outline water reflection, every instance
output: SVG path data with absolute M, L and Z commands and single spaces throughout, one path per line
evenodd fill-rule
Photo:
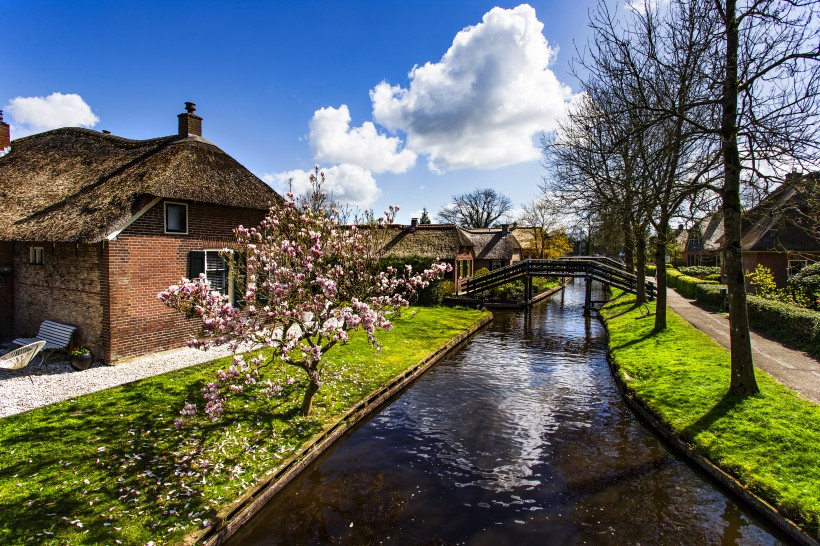
M 293 482 L 236 537 L 233 544 L 658 544 L 777 544 L 779 540 L 740 507 L 668 451 L 623 405 L 606 366 L 606 334 L 598 322 L 582 316 L 583 289 L 580 285 L 526 313 L 497 313 L 493 325 L 432 371 Z

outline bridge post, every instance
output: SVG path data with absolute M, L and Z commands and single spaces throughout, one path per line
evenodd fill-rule
M 584 311 L 584 315 L 590 315 L 592 306 L 592 278 L 588 273 L 585 277 L 585 294 Z
M 533 297 L 532 280 L 532 276 L 527 274 L 524 278 L 525 298 L 526 305 L 529 306 Z

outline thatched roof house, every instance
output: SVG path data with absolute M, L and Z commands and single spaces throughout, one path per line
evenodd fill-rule
M 404 259 L 419 258 L 442 261 L 450 264 L 453 268 L 452 280 L 471 276 L 473 269 L 473 242 L 463 229 L 453 224 L 419 224 L 415 220 L 409 225 L 391 225 L 384 228 L 384 241 L 382 249 L 385 256 Z
M 62 128 L 13 141 L 12 151 L 0 159 L 0 198 L 4 204 L 0 211 L 0 240 L 39 240 L 88 243 L 98 241 L 123 228 L 141 210 L 156 197 L 177 200 L 251 209 L 266 210 L 276 195 L 271 188 L 219 148 L 199 136 L 171 136 L 146 140 L 131 140 L 82 128 Z
M 492 270 L 522 260 L 522 246 L 506 224 L 498 228 L 468 229 L 466 231 L 474 246 L 476 269 L 485 268 Z
M 785 183 L 777 188 L 757 206 L 747 212 L 743 219 L 741 243 L 744 269 L 748 272 L 754 270 L 758 264 L 768 267 L 772 272 L 778 285 L 783 287 L 789 278 L 807 264 L 820 259 L 820 196 L 817 173 L 802 175 L 794 173 L 786 177 Z
M 272 201 L 282 198 L 238 162 L 202 136 L 202 122 L 193 103 L 186 103 L 186 112 L 178 115 L 178 134 L 145 140 L 134 140 L 81 128 L 64 128 L 9 141 L 9 126 L 0 120 L 0 143 L 10 141 L 11 148 L 0 159 L 0 341 L 31 335 L 45 319 L 77 325 L 78 342 L 90 346 L 95 355 L 111 362 L 140 354 L 185 345 L 190 329 L 183 320 L 157 302 L 157 293 L 182 278 L 205 273 L 217 289 L 232 297 L 232 283 L 219 251 L 234 242 L 233 229 L 240 224 L 255 225 L 263 218 Z
M 678 248 L 682 251 L 679 260 L 679 265 L 692 266 L 715 266 L 720 265 L 720 256 L 723 243 L 723 226 L 722 215 L 718 212 L 713 212 L 696 221 L 690 229 L 683 229 L 682 225 L 678 228 L 677 239 Z

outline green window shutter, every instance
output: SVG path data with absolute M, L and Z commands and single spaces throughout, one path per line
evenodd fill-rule
M 191 251 L 189 254 L 189 278 L 192 280 L 198 279 L 199 275 L 205 272 L 205 251 Z

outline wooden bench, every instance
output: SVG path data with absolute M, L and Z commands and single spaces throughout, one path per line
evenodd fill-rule
M 58 350 L 67 351 L 71 350 L 71 345 L 72 339 L 76 330 L 75 326 L 60 323 L 47 320 L 41 323 L 38 333 L 35 338 L 17 338 L 12 341 L 15 345 L 23 346 L 40 341 L 45 341 L 43 348 L 44 356 L 44 362 L 46 359 L 45 355 L 46 351 L 51 352 Z

